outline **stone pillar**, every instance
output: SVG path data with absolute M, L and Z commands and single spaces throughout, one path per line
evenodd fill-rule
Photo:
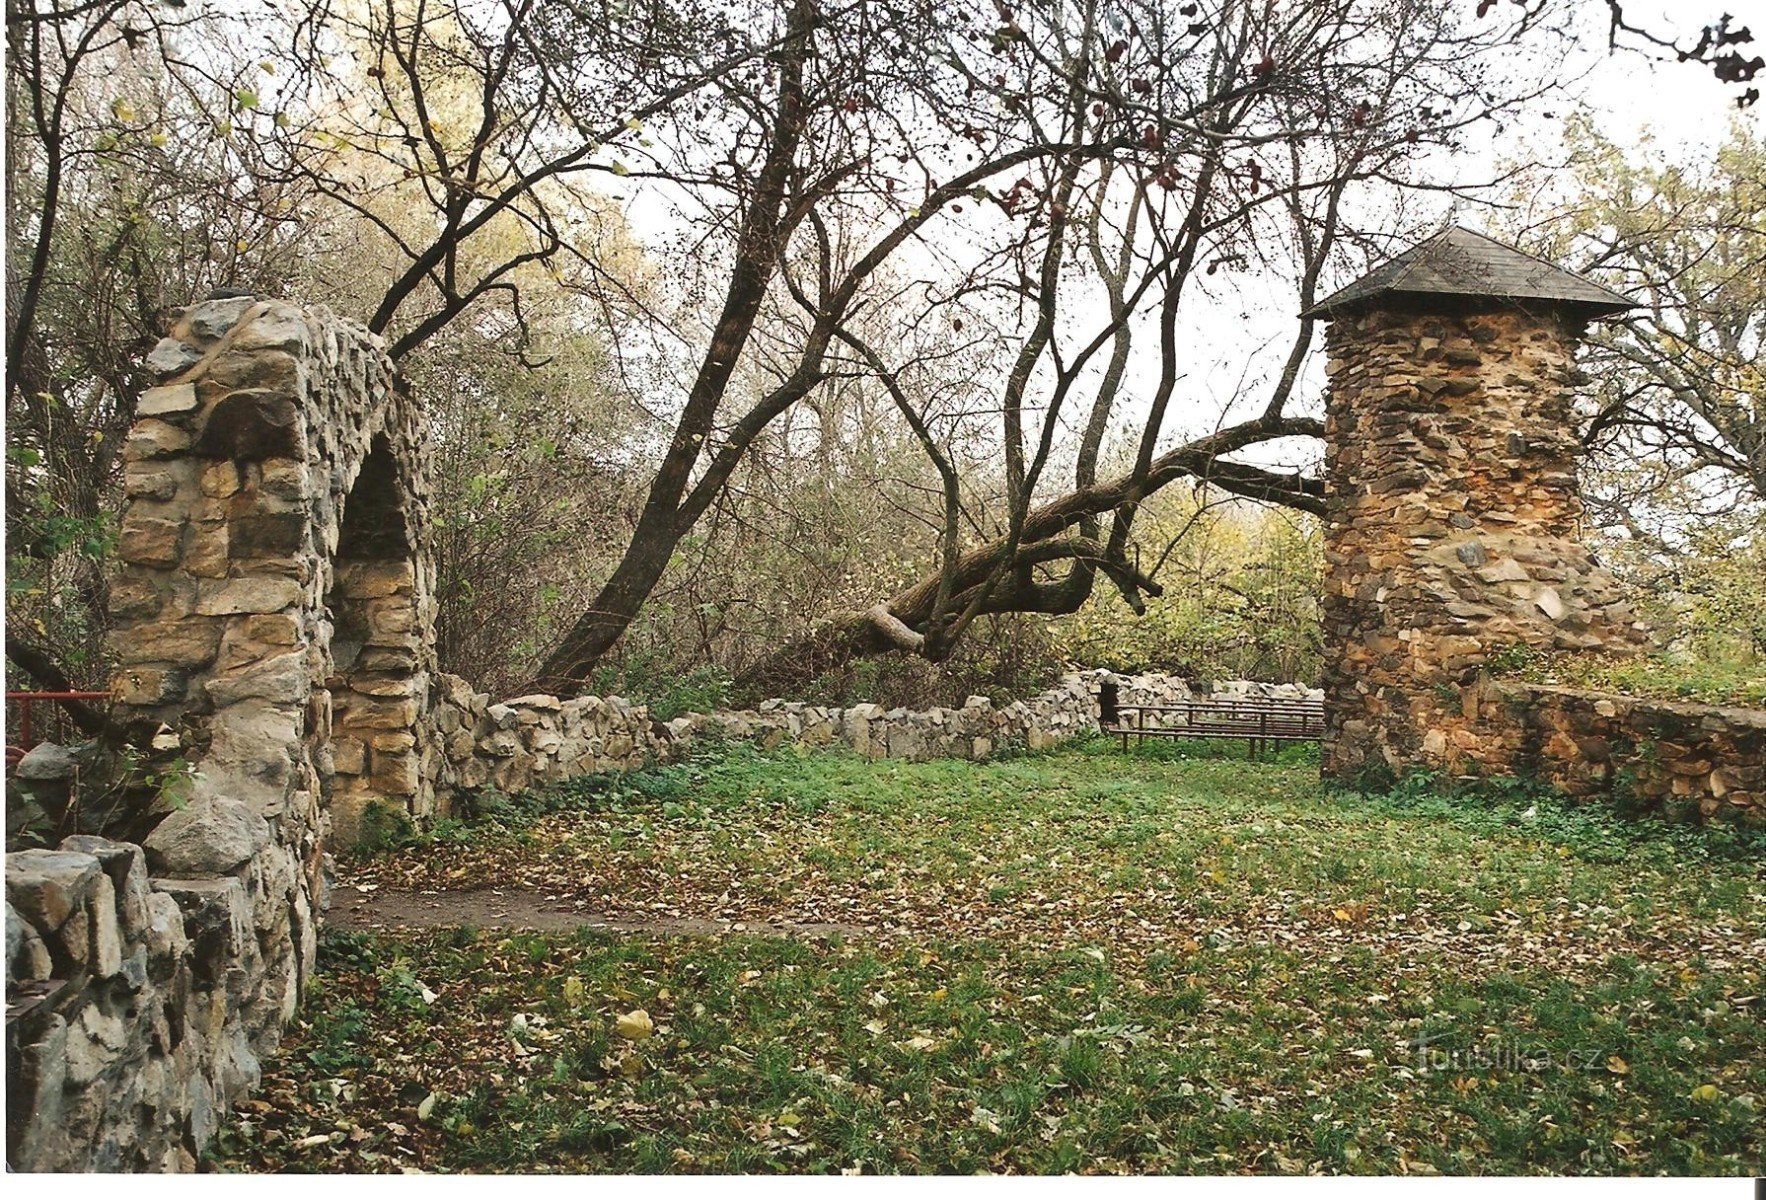
M 1614 582 L 1576 540 L 1582 512 L 1575 469 L 1574 360 L 1587 315 L 1565 304 L 1387 293 L 1330 315 L 1326 442 L 1326 578 L 1322 612 L 1327 642 L 1325 776 L 1371 782 L 1421 767 L 1459 773 L 1477 758 L 1476 707 L 1483 672 L 1513 649 L 1635 651 L 1648 633 L 1618 597 Z

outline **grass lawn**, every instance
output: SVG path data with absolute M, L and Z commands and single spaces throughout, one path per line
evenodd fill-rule
M 1766 1173 L 1766 896 L 1757 837 L 1635 824 L 1542 801 L 1328 794 L 1308 761 L 1258 765 L 1161 744 L 1130 755 L 1093 743 L 990 763 L 869 763 L 846 755 L 749 752 L 519 797 L 471 824 L 445 824 L 429 839 L 346 867 L 341 885 L 400 889 L 530 888 L 588 916 L 649 922 L 658 932 L 452 930 L 328 934 L 320 979 L 255 1098 L 225 1127 L 211 1159 L 217 1169 L 529 1171 L 1648 1173 Z M 820 936 L 673 935 L 671 920 L 832 926 Z

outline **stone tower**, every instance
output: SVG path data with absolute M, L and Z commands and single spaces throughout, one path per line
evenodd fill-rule
M 1484 669 L 1510 649 L 1632 651 L 1647 643 L 1647 632 L 1620 600 L 1613 581 L 1576 540 L 1582 511 L 1574 462 L 1578 447 L 1572 411 L 1576 349 L 1588 321 L 1633 307 L 1625 297 L 1481 235 L 1451 227 L 1403 253 L 1303 314 L 1329 319 L 1324 624 L 1328 646 L 1323 773 L 1346 781 L 1394 775 L 1418 766 L 1458 773 L 1477 758 L 1476 708 Z

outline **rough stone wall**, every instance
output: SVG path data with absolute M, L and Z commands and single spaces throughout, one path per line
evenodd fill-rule
M 1555 686 L 1499 682 L 1478 690 L 1471 715 L 1454 726 L 1470 735 L 1451 743 L 1469 748 L 1448 754 L 1446 768 L 1454 774 L 1507 775 L 1537 778 L 1575 797 L 1614 797 L 1630 809 L 1677 819 L 1755 824 L 1766 823 L 1766 711 L 1605 694 Z
M 867 758 L 918 761 L 937 758 L 986 759 L 1006 747 L 1045 748 L 1098 729 L 1097 683 L 1104 678 L 1117 679 L 1121 704 L 1177 704 L 1196 694 L 1183 678 L 1154 674 L 1120 677 L 1097 671 L 1073 674 L 1040 695 L 998 706 L 985 696 L 970 697 L 963 707 L 912 710 L 863 704 L 840 708 L 769 699 L 754 710 L 690 714 L 665 722 L 651 719 L 646 708 L 617 697 L 571 699 L 535 694 L 497 703 L 456 677 L 444 675 L 437 690 L 436 719 L 446 747 L 438 789 L 445 796 L 490 786 L 506 793 L 586 774 L 634 769 L 677 756 L 699 739 L 709 737 L 752 742 L 768 750 L 786 744 L 810 747 L 841 745 Z M 1232 681 L 1208 685 L 1212 694 L 1298 698 L 1318 694 L 1296 686 Z
M 148 359 L 165 381 L 142 396 L 123 457 L 125 495 L 112 596 L 116 731 L 179 784 L 167 815 L 139 847 L 87 838 L 7 858 L 8 990 L 37 998 L 8 1028 L 8 1165 L 26 1170 L 190 1168 L 226 1107 L 257 1082 L 257 1056 L 274 1046 L 312 968 L 325 892 L 323 848 L 376 795 L 420 815 L 431 809 L 440 759 L 426 712 L 433 668 L 433 576 L 422 542 L 427 496 L 422 423 L 375 336 L 326 312 L 236 297 L 190 307 Z
M 1330 327 L 1326 432 L 1326 576 L 1322 615 L 1327 642 L 1325 775 L 1354 780 L 1370 767 L 1394 773 L 1413 767 L 1439 768 L 1476 748 L 1468 721 L 1479 680 L 1493 657 L 1510 647 L 1627 652 L 1647 644 L 1647 632 L 1620 600 L 1613 580 L 1575 540 L 1581 515 L 1571 406 L 1579 328 L 1550 313 L 1504 308 L 1487 311 L 1375 312 L 1337 318 Z
M 74 836 L 57 851 L 33 850 L 7 856 L 8 1009 L 20 998 L 27 1010 L 8 1021 L 8 1166 L 20 1170 L 191 1170 L 229 1103 L 258 1084 L 260 1055 L 272 1046 L 296 1005 L 302 971 L 312 963 L 311 926 L 299 930 L 302 947 L 292 947 L 286 909 L 295 864 L 261 845 L 229 873 L 188 878 L 149 874 L 176 868 L 132 844 Z M 267 837 L 264 828 L 252 828 L 237 851 Z

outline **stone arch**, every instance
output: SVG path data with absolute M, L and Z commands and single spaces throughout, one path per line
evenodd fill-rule
M 8 856 L 9 998 L 15 978 L 72 983 L 23 1017 L 8 1064 L 8 1095 L 30 1099 L 8 1128 L 8 1161 L 34 1169 L 190 1169 L 215 1131 L 216 1116 L 259 1082 L 259 1057 L 275 1045 L 315 965 L 328 845 L 352 839 L 367 807 L 377 801 L 417 818 L 433 811 L 441 759 L 433 743 L 433 567 L 426 540 L 427 464 L 423 417 L 375 335 L 326 311 L 234 296 L 185 309 L 147 362 L 165 381 L 143 393 L 122 457 L 124 496 L 111 597 L 116 672 L 110 736 L 130 744 L 154 771 L 153 803 L 130 815 L 149 831 L 139 845 L 79 834 L 51 850 Z M 36 952 L 11 955 L 15 908 L 29 924 Z
M 124 457 L 126 495 L 113 596 L 119 726 L 137 744 L 177 745 L 195 772 L 192 803 L 260 818 L 307 869 L 293 907 L 311 909 L 323 845 L 352 841 L 369 806 L 378 802 L 416 818 L 433 812 L 436 756 L 428 718 L 433 652 L 434 578 L 426 535 L 428 463 L 421 411 L 374 334 L 321 308 L 306 310 L 278 302 L 233 298 L 206 301 L 183 312 L 148 362 L 168 378 L 142 396 Z
M 320 783 L 336 836 L 355 841 L 369 807 L 377 803 L 414 816 L 427 815 L 433 805 L 433 775 L 429 793 L 424 792 L 425 700 L 433 667 L 425 633 L 431 622 L 421 608 L 417 551 L 422 531 L 412 528 L 408 471 L 384 434 L 374 437 L 351 489 L 343 500 L 324 604 L 328 627 L 329 673 L 322 682 L 332 705 L 329 755 L 322 755 Z

